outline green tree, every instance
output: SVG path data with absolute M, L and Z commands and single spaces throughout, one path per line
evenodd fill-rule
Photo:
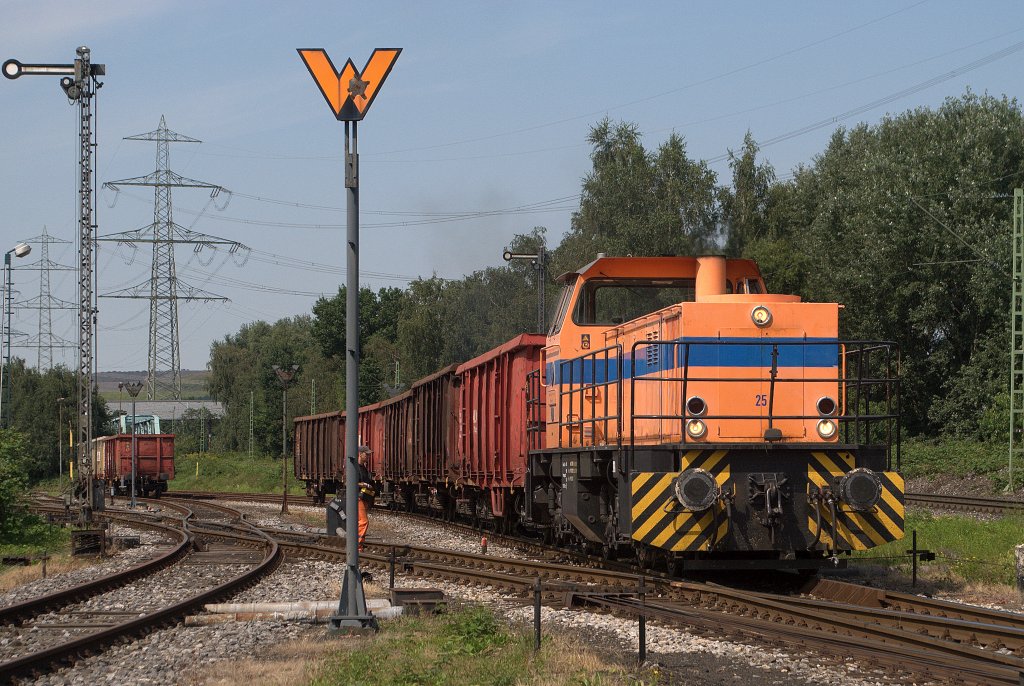
M 766 229 L 769 204 L 772 198 L 771 189 L 775 179 L 774 169 L 768 163 L 757 163 L 758 147 L 749 130 L 745 136 L 743 146 L 739 155 L 729 150 L 729 164 L 732 171 L 732 188 L 723 189 L 721 195 L 721 213 L 726 237 L 725 250 L 727 255 L 735 257 L 746 256 L 747 245 L 759 238 Z
M 227 450 L 248 450 L 251 403 L 254 415 L 254 449 L 264 454 L 279 454 L 283 397 L 272 365 L 287 366 L 298 364 L 301 368 L 296 382 L 288 392 L 288 423 L 295 417 L 309 413 L 311 387 L 309 379 L 318 379 L 318 411 L 338 408 L 339 404 L 335 395 L 337 371 L 329 360 L 325 360 L 313 338 L 313 321 L 309 315 L 301 315 L 269 324 L 261 321 L 245 325 L 238 332 L 212 344 L 208 385 L 211 397 L 223 404 L 225 415 L 217 424 L 214 442 L 216 447 Z
M 612 255 L 665 255 L 698 254 L 710 251 L 717 243 L 720 216 L 719 195 L 715 173 L 702 161 L 690 160 L 683 138 L 674 133 L 652 154 L 643 148 L 638 127 L 629 123 L 613 124 L 607 118 L 592 128 L 588 140 L 592 146 L 592 170 L 583 180 L 580 208 L 573 216 L 571 229 L 557 250 L 553 262 L 560 271 L 573 271 L 592 260 L 599 251 Z
M 28 459 L 25 465 L 30 482 L 58 474 L 59 441 L 67 441 L 69 423 L 73 430 L 76 422 L 77 383 L 75 373 L 60 365 L 43 373 L 27 367 L 23 359 L 13 358 L 8 371 L 10 384 L 9 395 L 4 404 L 4 414 L 10 417 L 10 426 L 28 437 Z M 111 412 L 95 390 L 92 399 L 93 436 L 108 434 Z M 64 397 L 63 410 L 57 401 Z M 63 414 L 64 425 L 60 426 L 60 415 Z M 69 452 L 65 449 L 65 459 Z
M 1008 341 L 1010 251 L 1007 195 L 1024 170 L 1024 120 L 1016 100 L 969 94 L 949 99 L 938 109 L 921 108 L 885 118 L 875 126 L 862 125 L 836 131 L 827 148 L 809 167 L 799 170 L 786 197 L 790 207 L 775 214 L 793 223 L 783 234 L 796 262 L 804 267 L 802 294 L 814 300 L 842 302 L 846 308 L 842 316 L 843 334 L 851 338 L 896 340 L 902 348 L 903 406 L 907 429 L 912 433 L 977 435 L 980 419 L 1006 384 L 1006 358 L 997 351 Z

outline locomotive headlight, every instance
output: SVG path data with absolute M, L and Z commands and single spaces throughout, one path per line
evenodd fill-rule
M 881 498 L 882 488 L 881 480 L 873 471 L 863 468 L 858 468 L 846 474 L 839 482 L 838 488 L 841 500 L 857 511 L 866 511 L 872 509 Z
M 707 428 L 704 422 L 698 419 L 692 419 L 687 422 L 686 429 L 688 436 L 692 439 L 698 439 L 703 437 L 707 433 Z
M 822 416 L 831 416 L 835 414 L 838 406 L 837 405 L 836 400 L 828 396 L 820 397 L 816 405 L 818 413 Z
M 693 396 L 686 401 L 686 409 L 688 414 L 695 417 L 703 416 L 707 410 L 707 404 L 701 397 Z
M 817 422 L 817 432 L 822 439 L 830 439 L 836 435 L 837 427 L 835 421 L 828 419 L 823 419 Z
M 766 327 L 772 323 L 772 315 L 767 307 L 759 305 L 751 311 L 751 318 L 754 324 L 759 327 Z
M 718 486 L 713 476 L 704 469 L 687 469 L 676 478 L 673 488 L 676 499 L 687 509 L 695 512 L 699 512 L 708 509 L 718 498 L 719 491 Z

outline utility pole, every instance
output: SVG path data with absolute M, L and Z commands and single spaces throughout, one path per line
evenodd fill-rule
M 250 460 L 253 458 L 254 423 L 254 391 L 250 390 L 249 432 L 248 451 L 248 456 Z
M 58 430 L 57 434 L 58 442 L 58 472 L 59 480 L 62 480 L 63 472 L 62 465 L 63 467 L 63 403 L 68 399 L 65 397 L 57 397 L 58 413 Z
M 1011 222 L 1012 254 L 1011 315 L 1010 388 L 1010 426 L 1007 493 L 1012 493 L 1015 487 L 1014 472 L 1014 458 L 1021 453 L 1020 441 L 1024 441 L 1024 189 L 1018 188 L 1013 191 L 1013 204 Z
M 104 187 L 119 191 L 121 186 L 146 186 L 154 188 L 154 222 L 143 229 L 100 237 L 98 241 L 110 241 L 127 244 L 151 243 L 153 251 L 150 280 L 103 296 L 112 298 L 148 299 L 150 304 L 148 374 L 147 381 L 149 400 L 156 399 L 157 395 L 168 395 L 175 400 L 181 400 L 181 390 L 178 315 L 178 301 L 224 301 L 228 299 L 185 284 L 177 278 L 174 251 L 177 243 L 196 245 L 196 253 L 206 247 L 213 249 L 225 245 L 231 254 L 249 248 L 238 242 L 197 233 L 176 224 L 173 219 L 172 188 L 191 188 L 210 189 L 211 202 L 225 189 L 218 185 L 183 177 L 169 169 L 169 143 L 198 143 L 202 141 L 169 130 L 162 115 L 158 128 L 152 132 L 126 137 L 125 140 L 155 141 L 157 145 L 156 170 L 148 175 L 104 183 Z
M 30 254 L 31 248 L 27 243 L 18 243 L 15 247 L 7 251 L 4 255 L 4 277 L 5 281 L 4 292 L 3 324 L 4 338 L 3 342 L 4 346 L 3 354 L 0 358 L 0 409 L 0 425 L 9 427 L 10 405 L 9 390 L 12 382 L 11 377 L 11 324 L 13 293 L 11 255 L 15 255 L 20 258 Z
M 79 252 L 79 333 L 77 383 L 78 431 L 78 459 L 81 477 L 79 495 L 84 495 L 83 519 L 89 520 L 94 509 L 103 507 L 103 497 L 97 498 L 89 452 L 92 433 L 92 389 L 94 350 L 93 326 L 94 322 L 93 251 L 95 191 L 94 181 L 96 141 L 93 125 L 93 100 L 97 91 L 102 86 L 97 77 L 105 75 L 105 64 L 91 64 L 91 51 L 87 46 L 76 48 L 76 58 L 72 64 L 23 64 L 13 59 L 5 62 L 2 68 L 5 78 L 16 79 L 23 75 L 37 75 L 60 76 L 60 85 L 70 102 L 77 102 L 79 114 L 79 192 L 78 196 Z

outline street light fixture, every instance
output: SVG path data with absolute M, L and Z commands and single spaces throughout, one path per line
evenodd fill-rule
M 130 509 L 136 508 L 136 462 L 137 458 L 136 429 L 136 398 L 144 386 L 143 382 L 139 381 L 133 382 L 120 382 L 118 385 L 119 390 L 124 390 L 128 392 L 131 398 L 132 407 L 131 422 L 131 498 Z
M 0 370 L 0 425 L 7 426 L 6 416 L 2 411 L 2 406 L 10 384 L 9 371 L 11 352 L 11 320 L 12 296 L 11 255 L 21 258 L 27 256 L 31 251 L 31 245 L 21 242 L 5 253 L 4 258 L 5 282 L 4 313 L 4 324 L 5 334 L 4 339 L 5 349 Z M 7 415 L 10 410 L 8 398 Z
M 273 365 L 272 368 L 275 373 L 282 388 L 283 401 L 282 420 L 282 479 L 283 489 L 281 514 L 289 514 L 287 495 L 287 390 L 294 380 L 300 365 L 294 364 L 287 368 L 283 368 L 278 365 Z

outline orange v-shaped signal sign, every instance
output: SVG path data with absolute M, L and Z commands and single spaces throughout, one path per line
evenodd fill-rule
M 298 53 L 316 82 L 337 119 L 345 121 L 357 121 L 362 120 L 401 52 L 401 48 L 375 49 L 362 71 L 357 71 L 351 59 L 347 60 L 341 72 L 336 69 L 325 50 L 319 49 L 298 49 Z

